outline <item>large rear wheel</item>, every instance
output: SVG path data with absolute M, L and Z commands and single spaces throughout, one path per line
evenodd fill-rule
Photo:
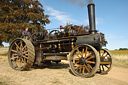
M 69 60 L 70 64 L 69 63 L 72 72 L 74 75 L 82 77 L 90 77 L 94 75 L 96 73 L 98 69 L 100 64 L 100 60 L 99 55 L 95 48 L 89 45 L 85 44 L 84 45 L 80 45 L 74 48 L 76 49 L 72 50 Z
M 35 51 L 34 47 L 30 41 L 25 39 L 17 39 L 15 40 L 14 40 L 11 44 L 9 48 L 9 52 L 8 59 L 10 65 L 13 69 L 21 71 L 26 70 L 27 70 L 33 65 L 35 57 Z

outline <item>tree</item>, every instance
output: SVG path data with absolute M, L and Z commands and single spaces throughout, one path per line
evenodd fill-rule
M 119 48 L 119 50 L 128 50 L 128 48 Z
M 87 26 L 82 26 L 84 25 L 81 26 L 76 25 L 72 26 L 75 28 L 77 34 L 88 33 L 89 33 L 90 28 Z M 108 43 L 105 38 L 105 34 L 101 33 L 100 33 L 102 45 L 105 46 L 107 45 L 105 44 L 109 44 Z
M 2 41 L 0 41 L 0 47 L 3 47 Z
M 104 45 L 105 47 L 107 43 L 108 45 L 108 43 L 105 38 L 105 34 L 101 33 L 100 34 L 103 47 Z
M 25 27 L 31 27 L 32 29 L 32 33 L 34 29 L 35 30 L 39 30 L 44 29 L 44 27 L 45 25 L 50 23 L 50 20 L 48 18 L 49 16 L 44 14 L 44 9 L 42 7 L 44 6 L 37 0 L 0 0 L 0 41 L 9 42 L 16 38 L 21 36 L 21 34 Z

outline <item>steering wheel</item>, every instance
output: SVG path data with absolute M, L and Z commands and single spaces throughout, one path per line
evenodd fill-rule
M 50 38 L 56 38 L 58 36 L 55 33 L 59 33 L 60 31 L 57 30 L 52 30 L 49 34 Z M 54 35 L 51 34 L 54 33 Z M 54 32 L 56 32 L 54 33 Z

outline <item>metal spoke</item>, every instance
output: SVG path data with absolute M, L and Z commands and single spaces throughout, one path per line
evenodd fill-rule
M 18 59 L 17 57 L 16 62 L 18 62 L 19 58 Z
M 104 54 L 103 52 L 102 57 L 106 52 L 104 50 Z
M 77 50 L 81 56 L 82 58 L 82 55 L 80 51 L 79 50 L 78 48 Z
M 80 58 L 78 54 L 76 52 L 77 57 Z
M 105 56 L 106 57 L 108 54 L 105 55 Z
M 24 59 L 22 57 L 22 63 L 25 63 Z
M 85 68 L 83 66 L 83 69 L 82 74 L 84 74 L 84 72 Z
M 73 58 L 73 63 L 75 63 L 75 60 L 79 60 L 80 59 Z
M 29 56 L 29 54 L 24 54 L 25 56 Z
M 23 58 L 28 59 L 28 57 L 24 56 L 23 57 Z
M 84 55 L 83 56 L 84 53 L 84 47 L 82 50 L 82 58 Z
M 16 69 L 18 67 L 16 63 L 14 64 L 13 64 Z
M 19 54 L 13 54 L 15 56 Z
M 17 59 L 15 58 L 19 58 L 17 56 L 15 57 L 9 58 L 12 60 Z
M 20 41 L 20 49 L 23 51 L 22 49 L 23 47 L 22 41 Z
M 10 50 L 13 52 L 17 53 L 17 51 L 15 50 Z
M 79 63 L 80 62 L 76 62 L 75 64 Z
M 94 56 L 92 56 L 88 58 L 86 59 L 89 60 L 95 58 Z
M 85 57 L 87 58 L 93 53 L 91 52 Z
M 95 62 L 93 61 L 87 61 L 85 62 L 95 64 Z
M 86 65 L 84 65 L 85 69 L 90 73 L 90 72 Z
M 87 53 L 87 49 L 88 49 L 86 46 L 85 57 L 86 58 Z
M 89 69 L 93 69 L 91 65 L 90 64 L 86 64 L 91 68 Z
M 19 60 L 19 57 L 18 59 L 17 57 L 16 62 L 18 68 L 18 64 L 17 64 Z
M 16 47 L 17 53 L 18 51 L 18 47 Z
M 109 70 L 109 68 L 106 64 L 105 67 L 107 67 Z
M 12 61 L 13 66 L 16 68 L 17 68 L 17 66 L 16 61 Z
M 104 68 L 102 64 L 102 68 L 104 72 Z
M 18 49 L 20 49 L 20 48 L 17 44 L 16 42 L 15 44 Z
M 24 51 L 23 54 L 29 53 L 28 52 L 28 51 Z
M 27 63 L 26 59 L 24 58 L 25 65 Z
M 79 71 L 81 74 L 82 65 L 80 65 L 80 69 Z
M 22 51 L 28 46 L 25 45 L 22 49 Z
M 81 65 L 78 65 L 74 68 L 76 69 Z
M 73 58 L 73 60 L 78 60 L 80 59 Z

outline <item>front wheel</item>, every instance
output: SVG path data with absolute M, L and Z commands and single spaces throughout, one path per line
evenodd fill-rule
M 70 65 L 69 63 L 72 72 L 74 75 L 82 77 L 90 77 L 94 75 L 97 71 L 99 67 L 100 63 L 100 60 L 99 55 L 95 48 L 89 45 L 85 44 L 83 45 L 79 45 L 73 50 L 72 51 L 70 55 L 69 61 Z

